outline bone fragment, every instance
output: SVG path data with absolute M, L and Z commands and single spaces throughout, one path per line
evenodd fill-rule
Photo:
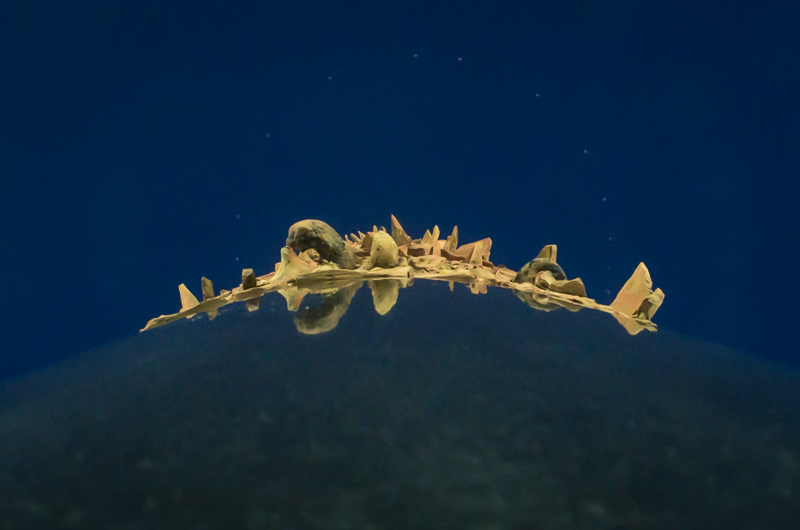
M 242 290 L 247 290 L 256 287 L 257 281 L 253 269 L 247 268 L 249 269 L 243 269 L 242 274 L 242 281 L 241 286 Z
M 179 285 L 179 290 L 181 302 L 181 311 L 186 311 L 200 304 L 197 299 L 183 283 Z

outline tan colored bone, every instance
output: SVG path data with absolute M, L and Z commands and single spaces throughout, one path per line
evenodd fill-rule
M 246 290 L 254 288 L 257 286 L 257 281 L 253 269 L 247 268 L 249 269 L 243 269 L 242 274 L 242 281 L 241 286 L 242 290 Z
M 377 267 L 388 268 L 397 266 L 399 262 L 398 246 L 393 238 L 384 231 L 378 231 L 373 234 L 370 254 L 369 259 L 364 266 L 367 270 Z
M 556 280 L 550 271 L 543 271 L 536 275 L 535 280 L 535 285 L 540 288 L 564 294 L 582 297 L 586 297 L 586 292 L 585 287 L 581 279 L 577 278 L 569 280 Z
M 199 303 L 197 299 L 183 283 L 179 285 L 179 291 L 181 302 L 181 311 L 186 311 L 191 309 L 198 305 Z
M 652 281 L 648 270 L 644 263 L 640 263 L 632 275 L 622 288 L 615 299 L 609 306 L 619 312 L 632 317 L 640 308 L 645 300 L 649 298 L 653 294 L 652 285 Z M 646 308 L 646 312 L 652 311 L 653 314 L 663 300 L 663 291 L 659 295 L 649 301 L 650 306 Z
M 554 244 L 544 246 L 536 258 L 545 258 L 557 263 L 557 246 Z
M 391 217 L 391 233 L 392 237 L 398 246 L 406 245 L 410 245 L 412 241 L 410 237 L 406 233 L 395 216 L 393 214 Z
M 276 290 L 286 298 L 288 309 L 297 311 L 306 293 L 323 294 L 323 305 L 318 308 L 305 308 L 294 320 L 302 333 L 320 333 L 333 329 L 346 310 L 352 296 L 364 280 L 369 280 L 376 311 L 383 315 L 395 305 L 399 286 L 413 285 L 414 278 L 448 281 L 451 291 L 456 282 L 466 284 L 473 293 L 482 294 L 492 285 L 512 289 L 518 297 L 532 307 L 547 311 L 562 307 L 572 311 L 588 308 L 610 313 L 633 335 L 643 330 L 656 331 L 656 326 L 650 320 L 664 301 L 662 289 L 653 290 L 649 272 L 643 263 L 638 266 L 610 306 L 600 304 L 586 296 L 585 287 L 580 279 L 556 280 L 550 270 L 542 270 L 528 281 L 515 282 L 518 273 L 501 265 L 496 266 L 488 259 L 492 241 L 487 238 L 458 247 L 458 231 L 457 226 L 446 240 L 439 240 L 438 224 L 420 239 L 411 239 L 393 215 L 390 235 L 376 226 L 367 234 L 353 234 L 345 241 L 328 225 L 320 221 L 308 220 L 296 223 L 290 231 L 286 247 L 281 249 L 281 261 L 275 265 L 275 271 L 256 278 L 252 269 L 244 269 L 241 285 L 229 290 L 221 290 L 215 297 L 213 283 L 204 277 L 201 281 L 203 301 L 199 302 L 184 284 L 179 285 L 181 308 L 179 312 L 150 319 L 144 329 L 149 329 L 204 312 L 214 319 L 218 308 L 230 303 L 244 301 L 251 312 L 258 308 L 260 296 Z M 556 263 L 557 245 L 546 245 L 537 257 Z M 336 243 L 339 254 L 331 253 L 325 242 Z M 359 268 L 342 267 L 349 260 Z M 297 255 L 291 247 L 306 248 Z M 322 252 L 340 262 L 325 260 Z

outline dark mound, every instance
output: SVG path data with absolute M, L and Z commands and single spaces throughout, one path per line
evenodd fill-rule
M 800 520 L 800 379 L 797 372 L 668 332 L 630 337 L 608 314 L 533 311 L 502 290 L 479 297 L 435 283 L 420 283 L 401 292 L 399 304 L 385 317 L 375 314 L 366 288 L 358 294 L 336 330 L 316 336 L 298 335 L 279 295 L 267 295 L 257 313 L 237 306 L 210 322 L 203 317 L 158 328 L 0 386 L 0 528 L 197 529 L 415 528 L 492 529 L 790 529 Z

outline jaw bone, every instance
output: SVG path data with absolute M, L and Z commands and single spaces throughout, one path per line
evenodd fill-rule
M 370 282 L 376 311 L 383 315 L 395 305 L 399 288 L 412 284 L 414 278 L 448 281 L 452 290 L 455 282 L 466 283 L 473 293 L 485 293 L 489 285 L 513 289 L 516 295 L 537 309 L 565 308 L 571 311 L 588 308 L 610 313 L 633 335 L 644 329 L 656 331 L 651 319 L 665 299 L 662 289 L 653 290 L 649 272 L 642 262 L 609 307 L 587 297 L 581 278 L 568 279 L 556 261 L 557 249 L 556 245 L 547 245 L 519 273 L 488 261 L 492 243 L 490 237 L 458 247 L 458 227 L 445 239 L 439 239 L 441 234 L 437 225 L 418 240 L 410 238 L 396 218 L 391 216 L 391 235 L 376 226 L 366 234 L 359 232 L 343 240 L 328 224 L 315 220 L 300 221 L 290 228 L 286 246 L 281 251 L 281 260 L 270 274 L 256 277 L 252 269 L 243 270 L 242 283 L 231 290 L 222 290 L 215 296 L 213 285 L 208 279 L 202 278 L 203 302 L 199 301 L 182 283 L 179 287 L 181 308 L 178 313 L 156 317 L 149 321 L 142 331 L 203 312 L 214 318 L 218 308 L 229 303 L 245 301 L 251 311 L 258 309 L 258 297 L 276 290 L 286 298 L 288 310 L 298 311 L 306 293 L 323 294 L 323 306 L 298 314 L 298 329 L 305 333 L 320 333 L 333 328 L 349 304 L 354 287 L 366 279 Z M 344 294 L 333 294 L 344 289 Z

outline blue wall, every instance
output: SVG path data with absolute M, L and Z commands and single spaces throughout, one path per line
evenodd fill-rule
M 237 285 L 242 267 L 271 271 L 290 223 L 309 217 L 325 219 L 343 233 L 387 223 L 393 212 L 415 237 L 436 223 L 445 231 L 458 224 L 463 240 L 493 237 L 493 260 L 517 269 L 548 243 L 559 244 L 559 260 L 569 275 L 583 277 L 591 297 L 607 303 L 641 260 L 668 297 L 655 320 L 663 327 L 795 364 L 788 303 L 797 237 L 788 225 L 795 214 L 798 133 L 798 8 L 784 3 L 713 2 L 704 4 L 503 2 L 401 3 L 264 2 L 231 8 L 203 1 L 172 8 L 162 2 L 33 2 L 0 6 L 0 147 L 4 348 L 0 358 L 0 375 L 14 374 L 136 332 L 151 317 L 179 309 L 176 285 L 184 281 L 196 291 L 203 274 L 222 287 Z

